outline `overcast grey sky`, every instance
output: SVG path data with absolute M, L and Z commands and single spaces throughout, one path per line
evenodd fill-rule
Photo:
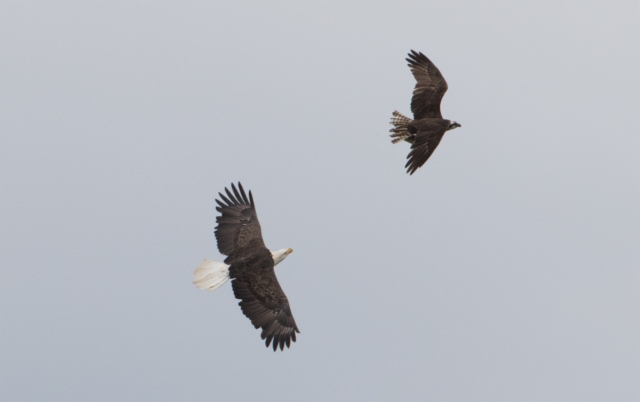
M 638 401 L 640 397 L 640 261 L 639 18 L 639 2 L 478 2 L 474 1 L 354 2 L 35 2 L 2 1 L 0 13 L 0 399 L 8 401 L 555 401 Z M 276 353 L 267 348 L 239 308 L 228 284 L 210 294 L 191 285 L 193 270 L 205 257 L 220 259 L 214 236 L 216 193 L 238 179 L 253 192 L 268 248 L 292 247 L 296 251 L 276 269 L 302 334 L 291 349 Z M 448 133 L 428 163 L 410 178 L 403 167 L 409 144 L 391 145 L 388 121 L 394 109 L 407 114 L 414 81 L 404 59 L 411 48 L 425 53 L 442 71 L 450 88 L 442 104 L 443 116 L 461 122 L 462 128 Z

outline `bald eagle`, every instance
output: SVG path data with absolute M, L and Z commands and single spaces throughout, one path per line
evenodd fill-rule
M 403 140 L 411 143 L 411 150 L 408 155 L 406 164 L 407 172 L 411 175 L 427 161 L 438 145 L 446 131 L 462 126 L 456 122 L 444 119 L 443 120 L 440 109 L 441 100 L 449 87 L 438 69 L 424 54 L 411 50 L 406 60 L 417 82 L 413 92 L 411 107 L 414 119 L 407 117 L 395 110 L 392 115 L 391 124 L 395 127 L 390 130 L 393 144 L 397 143 Z
M 294 319 L 287 297 L 280 286 L 276 277 L 274 267 L 294 251 L 290 248 L 272 252 L 268 250 L 262 238 L 261 229 L 251 191 L 248 198 L 242 186 L 239 182 L 238 187 L 231 185 L 233 192 L 225 188 L 226 196 L 219 192 L 221 200 L 215 199 L 219 206 L 215 209 L 222 214 L 216 218 L 215 236 L 220 253 L 227 256 L 223 263 L 206 259 L 195 271 L 195 278 L 193 282 L 199 289 L 207 289 L 211 291 L 221 286 L 230 279 L 234 294 L 245 316 L 250 319 L 255 328 L 262 328 L 261 336 L 268 348 L 272 342 L 274 351 L 283 350 L 285 345 L 289 348 L 292 340 L 296 342 L 296 332 L 300 333 Z

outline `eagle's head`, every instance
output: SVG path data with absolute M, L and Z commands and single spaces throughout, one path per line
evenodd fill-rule
M 274 261 L 274 266 L 278 264 L 284 260 L 287 256 L 293 252 L 293 248 L 290 248 L 286 249 L 282 249 L 271 253 Z
M 460 127 L 462 126 L 458 123 L 454 121 L 451 121 L 449 127 L 448 126 L 447 131 Z

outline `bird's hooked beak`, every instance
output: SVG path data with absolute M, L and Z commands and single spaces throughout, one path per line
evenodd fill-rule
M 457 128 L 462 126 L 460 124 L 456 122 L 452 122 L 452 124 L 450 125 L 448 130 L 451 130 Z
M 292 248 L 288 248 L 286 252 L 286 255 L 290 255 L 289 254 L 293 253 L 294 250 Z

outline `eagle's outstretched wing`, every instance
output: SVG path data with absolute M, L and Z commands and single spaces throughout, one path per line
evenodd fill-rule
M 241 300 L 239 304 L 243 312 L 251 321 L 255 328 L 262 328 L 261 336 L 268 348 L 273 341 L 274 352 L 279 347 L 282 351 L 285 345 L 289 347 L 292 340 L 296 342 L 296 332 L 300 332 L 297 327 L 287 298 L 279 284 L 275 274 L 271 253 L 267 249 L 266 253 L 257 254 L 245 261 L 237 262 L 231 265 L 230 274 L 233 279 L 232 286 L 236 298 Z
M 222 215 L 216 218 L 218 224 L 215 230 L 219 251 L 227 256 L 224 262 L 229 265 L 229 272 L 235 297 L 241 300 L 239 304 L 243 312 L 251 321 L 255 328 L 262 328 L 261 338 L 266 340 L 267 348 L 273 341 L 273 349 L 289 347 L 292 340 L 296 341 L 295 333 L 299 331 L 292 315 L 288 300 L 276 278 L 272 253 L 266 247 L 262 238 L 260 225 L 251 192 L 247 196 L 241 184 L 237 183 L 239 190 L 232 184 L 232 192 L 225 188 L 226 196 L 219 192 L 221 200 L 215 200 L 220 205 L 216 208 Z
M 418 121 L 413 123 L 418 131 L 407 158 L 408 160 L 405 166 L 407 173 L 411 175 L 427 161 L 440 142 L 446 131 L 449 124 L 449 120 L 434 120 Z
M 425 118 L 442 118 L 440 107 L 441 101 L 448 88 L 446 81 L 436 66 L 422 53 L 411 50 L 407 58 L 408 64 L 417 82 L 413 92 L 411 107 L 415 120 L 419 120 Z
M 249 197 L 247 197 L 241 184 L 238 182 L 240 191 L 237 190 L 234 184 L 231 185 L 233 194 L 226 187 L 225 190 L 227 197 L 220 192 L 219 195 L 222 200 L 215 199 L 219 206 L 215 209 L 222 214 L 216 218 L 217 225 L 215 233 L 220 253 L 224 255 L 229 255 L 235 251 L 247 248 L 251 248 L 260 247 L 266 249 L 265 243 L 262 238 L 261 229 L 251 192 L 249 190 Z

